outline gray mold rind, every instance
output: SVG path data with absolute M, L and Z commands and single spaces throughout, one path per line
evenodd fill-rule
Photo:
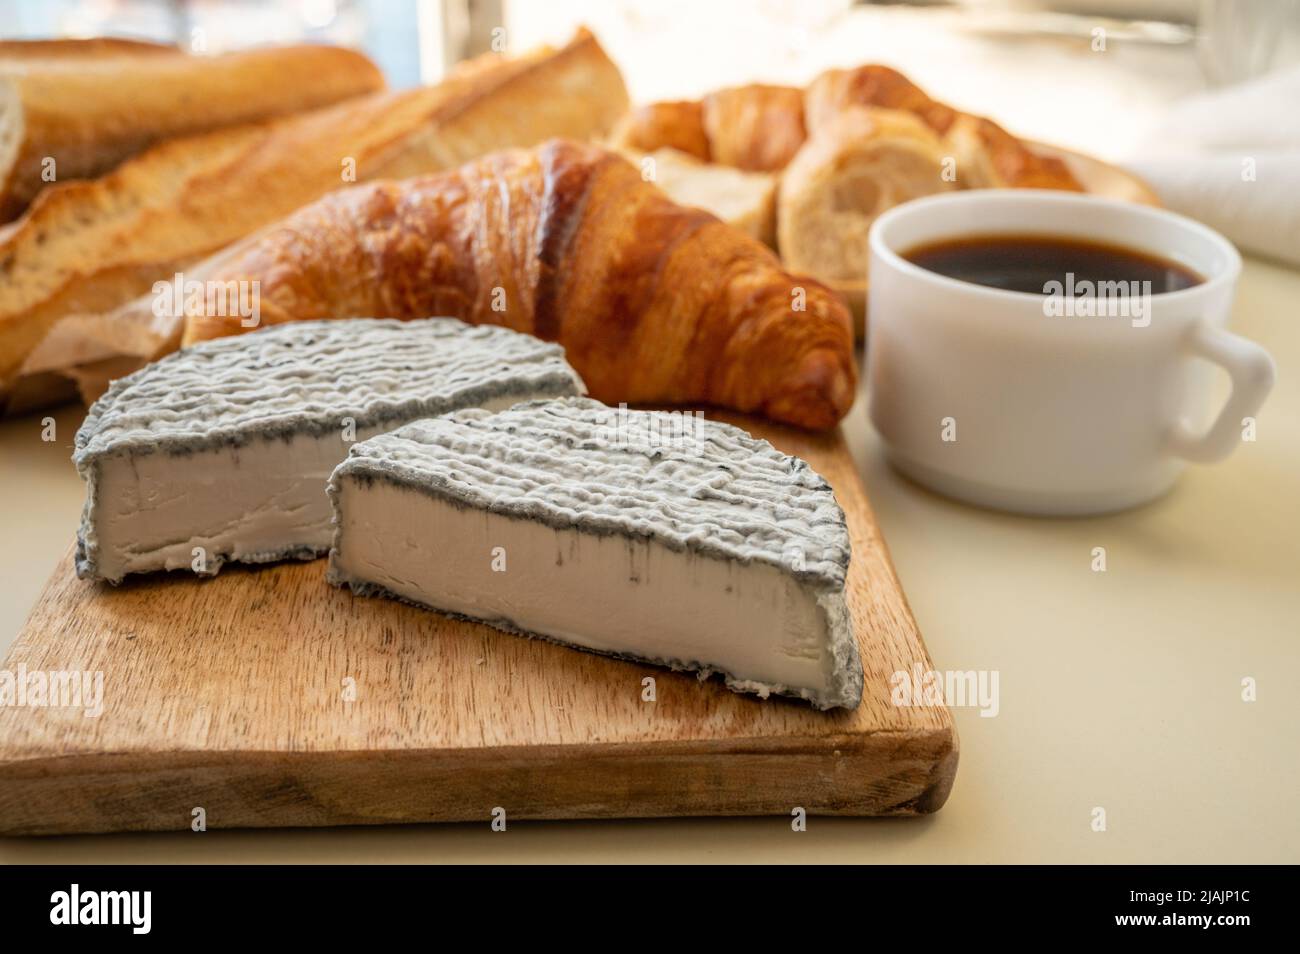
M 770 443 L 722 422 L 700 421 L 703 439 L 682 449 L 612 445 L 605 430 L 619 420 L 619 412 L 591 399 L 574 398 L 527 402 L 493 415 L 474 409 L 413 423 L 354 445 L 331 477 L 329 491 L 337 509 L 336 484 L 344 475 L 364 480 L 381 478 L 454 503 L 552 527 L 656 540 L 675 552 L 689 551 L 727 560 L 768 563 L 803 582 L 842 590 L 851 554 L 847 525 L 830 485 L 803 460 L 778 452 Z M 616 502 L 592 501 L 591 492 L 603 479 Z M 529 491 L 545 484 L 545 493 Z
M 769 443 L 723 422 L 701 421 L 703 440 L 686 450 L 657 447 L 610 447 L 601 430 L 618 420 L 619 412 L 588 398 L 526 402 L 492 416 L 473 409 L 414 423 L 355 445 L 331 477 L 328 491 L 335 514 L 335 532 L 327 579 L 360 595 L 383 595 L 422 606 L 369 581 L 347 578 L 337 570 L 335 555 L 340 542 L 339 487 L 344 478 L 362 482 L 382 480 L 457 506 L 540 523 L 556 529 L 620 535 L 634 541 L 652 540 L 674 550 L 722 560 L 770 565 L 814 589 L 832 637 L 833 683 L 829 693 L 742 681 L 720 671 L 730 689 L 765 696 L 772 693 L 804 699 L 823 709 L 858 706 L 863 691 L 863 671 L 843 592 L 851 549 L 845 517 L 828 483 L 803 460 L 780 453 Z M 621 460 L 649 470 L 624 473 L 623 487 L 640 497 L 602 506 L 588 498 L 602 465 Z M 604 653 L 708 676 L 718 671 L 695 661 L 649 659 L 613 653 Z M 508 620 L 476 620 L 506 631 L 572 646 L 547 635 L 529 632 Z M 714 520 L 688 527 L 677 509 Z M 806 555 L 801 569 L 789 560 L 792 547 Z M 748 515 L 727 517 L 727 510 L 747 510 Z
M 175 353 L 115 382 L 91 408 L 76 436 L 73 459 L 79 468 L 97 456 L 120 453 L 186 453 L 245 443 L 255 438 L 287 438 L 299 434 L 319 434 L 337 429 L 342 418 L 352 416 L 358 430 L 392 421 L 411 420 L 411 412 L 443 413 L 495 398 L 551 386 L 586 393 L 580 379 L 565 361 L 563 347 L 497 326 L 472 326 L 451 318 L 410 321 L 359 318 L 286 323 L 243 335 L 207 341 Z M 505 372 L 494 378 L 487 375 L 496 366 Z
M 472 326 L 450 317 L 410 321 L 360 318 L 286 323 L 246 334 L 204 342 L 166 357 L 116 381 L 90 409 L 76 436 L 73 460 L 88 489 L 77 538 L 76 571 L 81 578 L 98 578 L 96 521 L 100 462 L 114 456 L 185 455 L 247 443 L 334 432 L 350 417 L 358 432 L 502 399 L 525 398 L 539 393 L 582 394 L 586 389 L 577 373 L 566 363 L 562 347 L 499 326 Z M 282 551 L 253 555 L 240 562 L 314 558 L 322 554 L 293 544 Z M 207 572 L 215 575 L 225 561 L 223 554 L 211 554 Z

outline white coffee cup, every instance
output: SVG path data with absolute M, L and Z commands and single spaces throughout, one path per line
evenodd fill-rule
M 1274 362 L 1260 346 L 1225 330 L 1242 261 L 1231 243 L 1196 221 L 1159 209 L 1089 196 L 1037 190 L 979 190 L 920 198 L 888 211 L 872 227 L 867 352 L 870 414 L 894 466 L 920 483 L 952 497 L 991 507 L 1032 514 L 1080 515 L 1118 510 L 1148 501 L 1168 491 L 1189 461 L 1210 462 L 1225 458 L 1251 431 L 1251 423 L 1274 381 Z M 1199 285 L 1147 298 L 1148 321 L 1136 316 L 1142 302 L 1111 301 L 1109 317 L 1049 316 L 1045 295 L 1000 290 L 944 276 L 909 262 L 901 255 L 929 242 L 1001 233 L 1099 241 L 1153 254 L 1190 268 L 1206 279 Z M 1232 393 L 1218 413 L 1211 416 L 1212 370 L 1217 363 L 1231 376 Z

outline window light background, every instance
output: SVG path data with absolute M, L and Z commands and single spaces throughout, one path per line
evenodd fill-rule
M 1253 71 L 1300 60 L 1300 4 L 1290 0 L 982 0 L 930 5 L 854 3 L 850 0 L 499 0 L 510 51 L 564 41 L 580 23 L 591 27 L 623 71 L 634 101 L 697 96 L 711 88 L 753 81 L 804 83 L 825 67 L 880 62 L 901 68 L 933 95 L 964 109 L 991 115 L 1019 134 L 1113 159 L 1131 154 L 1168 103 L 1207 87 L 1204 41 L 1198 54 L 1194 23 L 1200 17 L 1202 32 L 1249 60 Z M 437 78 L 442 66 L 429 63 L 428 49 L 438 44 L 444 17 L 477 2 L 493 15 L 498 0 L 193 0 L 187 3 L 155 0 L 0 0 L 0 33 L 9 37 L 117 33 L 176 40 L 201 25 L 211 52 L 249 45 L 310 39 L 360 46 L 379 62 L 395 87 Z M 1107 30 L 1105 52 L 1094 51 L 1092 29 Z

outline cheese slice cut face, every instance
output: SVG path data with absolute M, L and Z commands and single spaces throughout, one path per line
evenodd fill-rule
M 288 558 L 311 559 L 327 553 L 332 535 L 326 482 L 353 444 L 408 422 L 464 408 L 502 409 L 521 401 L 585 393 L 582 383 L 557 346 L 507 329 L 440 318 L 414 321 L 355 319 L 291 323 L 200 344 L 168 357 L 118 381 L 92 407 L 77 436 L 74 460 L 88 487 L 75 560 L 79 576 L 120 582 L 126 575 L 168 569 L 215 575 L 227 561 L 261 563 Z
M 683 413 L 626 411 L 580 397 L 521 404 L 495 415 L 471 410 L 413 423 L 355 446 L 330 479 L 329 492 L 337 516 L 327 579 L 360 595 L 385 595 L 497 627 L 601 653 L 721 676 L 735 691 L 799 697 L 821 708 L 858 706 L 864 678 L 843 590 L 851 550 L 845 519 L 829 485 L 805 463 L 734 427 Z

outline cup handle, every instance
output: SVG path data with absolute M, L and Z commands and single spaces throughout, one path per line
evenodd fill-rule
M 1231 377 L 1231 392 L 1225 405 L 1215 421 L 1204 434 L 1194 434 L 1181 422 L 1176 425 L 1170 438 L 1169 452 L 1193 462 L 1210 463 L 1227 458 L 1240 442 L 1241 419 L 1256 414 L 1272 387 L 1276 375 L 1274 360 L 1261 346 L 1247 339 L 1204 323 L 1199 323 L 1186 339 L 1186 346 L 1191 354 L 1202 357 L 1223 367 Z

